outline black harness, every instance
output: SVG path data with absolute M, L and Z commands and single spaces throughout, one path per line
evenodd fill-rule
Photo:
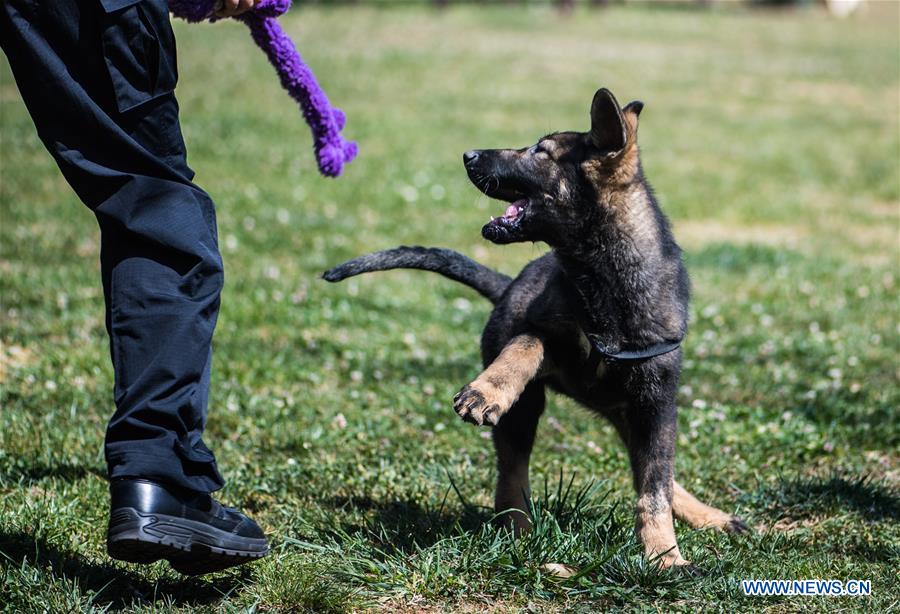
M 671 352 L 679 348 L 684 338 L 684 334 L 675 339 L 665 340 L 645 348 L 623 349 L 613 349 L 606 345 L 599 334 L 583 331 L 591 346 L 588 362 L 591 369 L 595 371 L 601 362 L 609 364 L 645 361 Z M 589 302 L 579 287 L 573 284 L 577 294 L 582 300 L 586 313 L 590 313 Z
M 621 349 L 614 351 L 604 344 L 600 339 L 599 335 L 591 333 L 585 333 L 591 345 L 591 354 L 588 361 L 597 366 L 601 362 L 612 363 L 638 361 L 643 361 L 672 352 L 680 347 L 683 337 L 658 343 L 645 348 L 637 349 Z

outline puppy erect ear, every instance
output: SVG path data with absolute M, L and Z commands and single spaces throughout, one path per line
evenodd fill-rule
M 622 111 L 626 126 L 629 139 L 633 140 L 636 136 L 638 124 L 638 118 L 644 106 L 643 102 L 639 100 L 636 100 L 629 103 L 623 107 Z
M 617 153 L 625 147 L 627 140 L 625 119 L 617 101 L 611 92 L 605 88 L 601 88 L 595 93 L 591 108 L 591 123 L 590 138 L 594 146 L 603 153 Z
M 635 116 L 639 116 L 644 106 L 643 102 L 639 100 L 635 100 L 628 103 L 623 109 L 623 113 L 627 113 L 632 112 Z

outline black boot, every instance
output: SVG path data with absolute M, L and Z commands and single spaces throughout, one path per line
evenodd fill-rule
M 166 486 L 143 479 L 118 479 L 110 483 L 111 507 L 106 549 L 112 558 L 133 563 L 151 563 L 165 558 L 176 571 L 188 575 L 200 575 L 228 568 L 265 556 L 269 549 L 264 533 L 256 523 L 236 509 L 224 507 L 207 494 Z

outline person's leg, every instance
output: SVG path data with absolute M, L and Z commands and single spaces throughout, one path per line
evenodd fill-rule
M 193 184 L 178 120 L 178 107 L 173 92 L 176 79 L 174 42 L 165 0 L 143 0 L 107 14 L 98 0 L 0 1 L 0 41 L 42 140 L 81 199 L 95 213 L 101 229 L 101 267 L 115 380 L 116 411 L 107 429 L 106 454 L 111 482 L 111 511 L 107 542 L 112 557 L 139 563 L 166 558 L 182 573 L 206 573 L 262 556 L 268 551 L 264 534 L 254 522 L 235 510 L 221 507 L 207 494 L 223 485 L 214 457 L 202 441 L 211 368 L 211 343 L 224 274 L 217 244 L 214 206 L 207 194 Z
M 101 264 L 115 381 L 116 411 L 107 430 L 106 454 L 111 478 L 131 476 L 149 478 L 208 493 L 224 484 L 211 453 L 202 441 L 208 392 L 211 342 L 224 274 L 217 246 L 214 206 L 208 195 L 192 183 L 178 120 L 178 107 L 172 92 L 175 81 L 174 41 L 164 0 L 149 0 L 107 15 L 96 2 L 62 1 L 44 4 L 15 0 L 4 2 L 0 22 L 3 45 L 23 97 L 42 138 L 71 185 L 97 217 L 101 230 Z

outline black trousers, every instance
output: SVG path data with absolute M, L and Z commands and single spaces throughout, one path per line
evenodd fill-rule
M 224 273 L 218 247 L 214 206 L 209 196 L 192 182 L 194 173 L 187 164 L 174 90 L 177 79 L 175 45 L 165 0 L 1 0 L 0 5 L 0 42 L 40 137 L 77 195 L 95 215 L 101 229 L 101 271 L 115 380 L 114 395 L 116 409 L 106 432 L 105 451 L 110 477 L 146 477 L 209 493 L 223 484 L 213 455 L 200 438 L 205 425 L 211 366 L 211 342 L 219 308 Z

